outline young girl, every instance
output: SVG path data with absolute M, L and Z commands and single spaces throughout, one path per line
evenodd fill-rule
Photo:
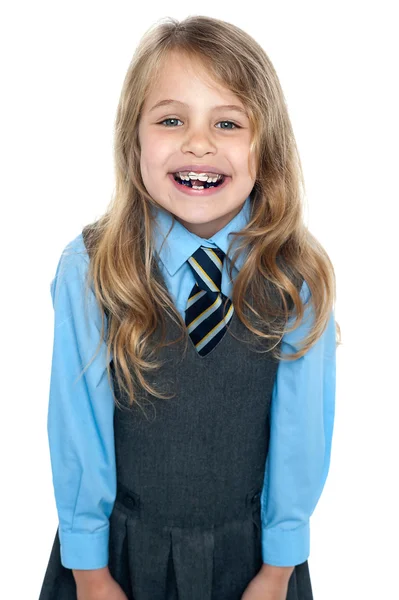
M 301 168 L 282 90 L 272 64 L 261 47 L 237 26 L 212 18 L 195 16 L 180 22 L 169 17 L 146 32 L 128 69 L 117 112 L 115 146 L 116 192 L 108 212 L 66 245 L 51 285 L 55 319 L 48 425 L 52 471 L 59 522 L 39 600 L 312 600 L 309 570 L 309 520 L 321 494 L 329 468 L 334 412 L 336 336 L 339 328 L 334 319 L 335 277 L 330 258 L 302 222 Z

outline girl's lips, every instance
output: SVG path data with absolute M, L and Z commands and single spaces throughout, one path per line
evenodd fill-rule
M 225 176 L 223 183 L 216 187 L 213 187 L 201 189 L 197 189 L 191 188 L 183 184 L 178 183 L 175 179 L 173 174 L 169 172 L 168 176 L 171 180 L 175 188 L 184 193 L 191 196 L 205 196 L 212 195 L 219 192 L 221 190 L 230 182 L 231 178 L 230 176 Z

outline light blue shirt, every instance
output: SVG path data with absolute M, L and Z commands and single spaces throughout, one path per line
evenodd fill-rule
M 116 472 L 113 423 L 114 403 L 107 375 L 106 344 L 101 340 L 100 351 L 82 377 L 77 377 L 92 357 L 100 340 L 101 316 L 91 287 L 88 294 L 88 312 L 84 311 L 84 284 L 89 260 L 81 233 L 63 250 L 51 287 L 55 318 L 48 415 L 47 423 L 54 491 L 58 515 L 62 564 L 69 569 L 101 569 L 108 564 L 109 520 L 116 494 Z M 315 345 L 302 357 L 293 362 L 279 361 L 271 403 L 270 445 L 265 467 L 264 487 L 261 496 L 262 540 L 263 562 L 277 566 L 292 566 L 304 562 L 310 555 L 310 536 L 309 521 L 322 492 L 329 469 L 335 408 L 336 352 L 334 312 L 331 312 L 327 327 Z M 156 210 L 157 226 L 153 232 L 159 266 L 170 294 L 183 318 L 186 302 L 195 281 L 187 260 L 200 246 L 218 247 L 226 253 L 230 239 L 228 233 L 242 229 L 248 221 L 250 212 L 249 196 L 242 209 L 227 225 L 208 240 L 191 233 L 177 220 L 161 248 L 172 222 L 171 214 L 161 209 Z M 294 353 L 311 326 L 312 316 L 309 305 L 305 310 L 305 319 L 296 331 L 285 334 L 280 347 L 284 353 Z M 228 278 L 226 257 L 222 274 L 222 293 L 231 297 L 232 283 Z M 300 294 L 304 303 L 309 299 L 310 291 L 305 281 Z M 242 255 L 233 271 L 233 282 L 246 257 Z

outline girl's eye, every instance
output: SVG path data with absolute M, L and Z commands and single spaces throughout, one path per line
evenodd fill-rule
M 234 126 L 230 129 L 239 128 L 240 128 L 240 127 L 231 121 L 221 121 L 218 123 L 222 123 L 224 124 L 229 123 Z M 227 129 L 224 127 L 222 127 L 222 129 Z
M 230 129 L 239 128 L 241 127 L 237 125 L 231 121 L 221 121 L 217 123 L 219 124 L 220 123 L 227 124 L 225 123 L 229 123 L 234 126 L 231 128 L 220 127 L 222 128 L 220 129 Z M 166 119 L 165 119 L 159 123 L 161 125 L 165 123 L 167 121 L 180 121 L 179 119 L 173 118 L 168 118 Z M 170 126 L 165 126 L 168 127 Z
M 173 118 L 169 118 L 165 119 L 159 123 L 161 125 L 167 121 L 179 121 L 179 119 Z

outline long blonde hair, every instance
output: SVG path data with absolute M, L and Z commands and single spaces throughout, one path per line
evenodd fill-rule
M 187 338 L 186 327 L 164 286 L 152 276 L 155 258 L 152 234 L 154 220 L 151 205 L 158 206 L 146 190 L 141 176 L 138 126 L 143 104 L 171 52 L 177 52 L 204 65 L 211 77 L 238 96 L 248 110 L 253 133 L 250 152 L 256 159 L 256 181 L 251 193 L 251 214 L 247 227 L 233 235 L 240 237 L 240 243 L 231 259 L 230 274 L 240 253 L 246 249 L 247 257 L 234 282 L 232 298 L 237 316 L 256 336 L 276 340 L 273 355 L 280 360 L 294 360 L 304 355 L 316 342 L 324 331 L 335 303 L 336 289 L 334 269 L 327 253 L 303 223 L 303 199 L 304 183 L 301 165 L 283 93 L 275 70 L 262 47 L 249 35 L 233 24 L 205 16 L 191 16 L 180 22 L 174 18 L 166 17 L 146 31 L 134 53 L 124 81 L 116 114 L 114 152 L 116 185 L 112 200 L 103 216 L 83 229 L 90 260 L 86 286 L 91 285 L 102 314 L 101 341 L 106 340 L 109 360 L 112 352 L 117 383 L 128 395 L 129 403 L 138 403 L 136 385 L 140 385 L 149 393 L 159 398 L 167 398 L 146 381 L 145 372 L 157 369 L 156 351 L 165 343 L 166 312 L 179 326 L 183 335 L 177 341 Z M 313 310 L 313 325 L 297 352 L 284 357 L 277 347 L 283 335 L 299 326 L 305 314 L 297 283 L 298 279 L 307 281 Z M 281 302 L 273 302 L 272 295 L 265 293 L 265 281 L 277 294 Z M 283 327 L 294 310 L 297 316 L 291 330 Z M 164 336 L 158 344 L 152 343 L 159 325 Z M 337 346 L 340 342 L 340 326 L 335 321 Z M 247 293 L 254 299 L 254 306 L 248 302 Z M 110 366 L 107 362 L 108 377 L 111 378 Z M 267 332 L 262 331 L 262 324 L 267 324 Z

